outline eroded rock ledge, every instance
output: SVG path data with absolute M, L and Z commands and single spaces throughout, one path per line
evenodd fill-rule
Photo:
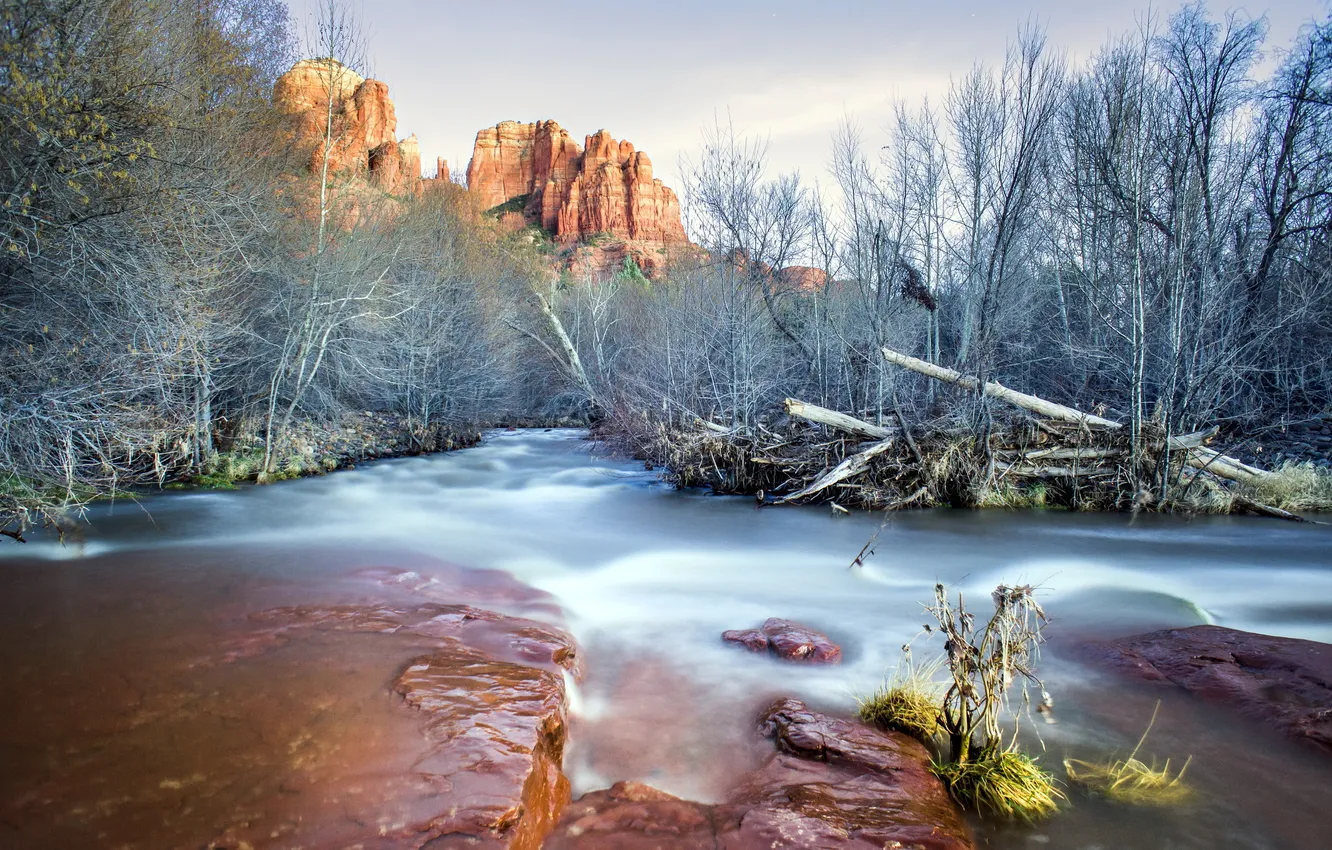
M 1263 635 L 1206 625 L 1150 633 L 1084 647 L 1084 653 L 1093 661 L 1142 682 L 1177 687 L 1207 701 L 1234 709 L 1240 714 L 1332 756 L 1332 646 L 1311 641 Z
M 402 788 L 406 797 L 391 801 L 394 807 L 406 804 L 411 816 L 379 831 L 366 846 L 451 848 L 472 847 L 536 850 L 558 820 L 569 799 L 569 784 L 561 769 L 567 729 L 564 672 L 576 670 L 578 659 L 573 639 L 559 630 L 538 622 L 465 605 L 447 604 L 393 605 L 372 603 L 356 605 L 297 606 L 268 610 L 249 617 L 259 627 L 225 649 L 218 661 L 229 662 L 261 655 L 319 632 L 351 632 L 423 639 L 430 650 L 410 660 L 391 686 L 406 708 L 420 713 L 425 744 Z
M 795 699 L 774 702 L 760 716 L 760 732 L 775 743 L 775 753 L 763 766 L 744 777 L 724 803 L 715 805 L 684 801 L 639 783 L 629 782 L 586 795 L 570 806 L 545 846 L 551 850 L 684 850 L 710 846 L 730 850 L 881 850 L 885 848 L 918 848 L 922 850 L 965 850 L 974 846 L 965 824 L 941 783 L 929 770 L 929 754 L 921 744 L 907 737 L 812 711 Z

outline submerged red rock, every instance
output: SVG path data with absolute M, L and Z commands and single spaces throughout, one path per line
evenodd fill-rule
M 939 780 L 929 770 L 930 756 L 923 746 L 908 737 L 814 712 L 797 700 L 785 699 L 774 703 L 761 714 L 761 732 L 775 743 L 775 753 L 762 767 L 746 776 L 723 804 L 712 805 L 682 800 L 632 781 L 586 795 L 571 805 L 545 846 L 551 850 L 649 850 L 682 850 L 710 846 L 730 850 L 872 850 L 890 847 L 929 850 L 966 850 L 973 846 L 963 820 Z
M 760 629 L 734 630 L 723 632 L 722 637 L 724 641 L 737 643 L 754 652 L 769 651 L 786 660 L 814 663 L 835 664 L 841 662 L 842 650 L 838 645 L 822 633 L 795 622 L 778 618 L 769 618 Z
M 1165 630 L 1087 646 L 1083 652 L 1093 660 L 1140 681 L 1179 687 L 1209 702 L 1233 708 L 1238 713 L 1332 755 L 1332 646 L 1317 642 L 1256 634 L 1215 626 L 1195 626 L 1190 628 Z

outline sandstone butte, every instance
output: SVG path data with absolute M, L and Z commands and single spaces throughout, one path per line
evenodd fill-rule
M 327 148 L 329 173 L 340 176 L 367 177 L 369 182 L 390 195 L 413 194 L 422 188 L 420 146 L 415 135 L 400 140 L 396 137 L 397 117 L 386 83 L 365 78 L 336 60 L 329 59 L 301 60 L 275 82 L 273 104 L 287 119 L 287 140 L 293 152 L 306 158 L 304 163 L 311 173 L 321 172 L 330 117 L 332 142 Z M 438 164 L 440 178 L 448 182 L 448 164 L 441 159 Z
M 502 222 L 538 225 L 561 245 L 560 264 L 578 275 L 603 275 L 617 273 L 630 258 L 649 276 L 659 276 L 673 259 L 707 256 L 690 243 L 683 226 L 679 198 L 654 174 L 650 158 L 627 141 L 617 141 L 605 129 L 586 137 L 581 147 L 556 121 L 543 121 L 526 124 L 508 121 L 478 132 L 466 177 L 469 192 L 478 210 L 503 209 Z M 401 197 L 453 185 L 447 160 L 437 159 L 435 178 L 423 178 L 420 145 L 415 135 L 398 140 L 396 111 L 385 82 L 365 78 L 334 59 L 301 59 L 275 82 L 273 104 L 287 120 L 283 139 L 306 172 L 320 174 L 327 156 L 328 172 L 339 180 L 333 189 L 342 200 L 339 219 L 345 227 L 358 220 L 367 208 L 381 203 L 384 195 Z M 794 267 L 764 273 L 779 287 L 807 291 L 823 287 L 828 277 L 818 269 Z M 325 143 L 331 120 L 331 143 Z
M 657 272 L 674 252 L 691 247 L 683 226 L 677 194 L 654 176 L 650 158 L 627 141 L 617 141 L 605 129 L 586 137 L 581 147 L 560 124 L 550 120 L 525 124 L 508 120 L 478 133 L 467 173 L 467 186 L 483 210 L 509 204 L 520 205 L 525 222 L 540 226 L 564 246 L 594 243 L 589 257 L 582 258 L 589 267 L 605 268 L 632 256 L 646 272 Z

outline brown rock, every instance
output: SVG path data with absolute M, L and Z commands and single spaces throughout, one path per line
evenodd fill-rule
M 1297 639 L 1261 635 L 1215 626 L 1165 630 L 1084 647 L 1087 657 L 1140 681 L 1178 687 L 1209 702 L 1233 708 L 1242 715 L 1332 755 L 1332 645 Z
M 792 621 L 772 617 L 758 629 L 724 631 L 723 640 L 740 644 L 754 652 L 769 651 L 785 660 L 828 664 L 841 663 L 842 649 L 824 634 Z
M 727 642 L 738 643 L 752 652 L 768 652 L 770 647 L 767 635 L 758 629 L 747 629 L 745 630 L 729 630 L 722 633 L 722 639 Z
M 222 664 L 252 658 L 280 647 L 307 632 L 353 632 L 428 638 L 435 649 L 410 661 L 392 687 L 406 705 L 422 715 L 426 750 L 413 765 L 413 786 L 428 789 L 413 808 L 418 816 L 389 837 L 399 841 L 430 841 L 433 848 L 478 847 L 535 850 L 559 818 L 569 796 L 569 785 L 561 770 L 566 729 L 563 669 L 577 673 L 577 651 L 570 636 L 547 625 L 466 605 L 428 604 L 411 607 L 372 604 L 286 607 L 261 612 L 248 618 L 263 625 L 249 641 L 223 647 Z M 385 573 L 387 580 L 414 575 Z
M 617 850 L 695 850 L 699 848 L 720 846 L 716 820 L 718 807 L 679 799 L 637 782 L 620 782 L 608 790 L 589 793 L 570 805 L 556 830 L 546 841 L 545 850 L 566 850 L 594 848 L 613 848 Z M 733 831 L 737 824 L 730 823 L 728 831 Z
M 781 287 L 805 292 L 814 292 L 822 289 L 826 286 L 828 278 L 826 271 L 817 268 L 801 266 L 791 266 L 780 269 L 776 274 L 776 281 Z
M 365 79 L 334 59 L 301 60 L 275 82 L 273 97 L 274 106 L 287 118 L 288 130 L 286 139 L 293 151 L 303 158 L 309 171 L 316 174 L 322 171 L 326 154 L 330 173 L 372 177 L 375 185 L 392 194 L 416 191 L 420 177 L 420 151 L 415 136 L 399 142 L 395 135 L 397 124 L 396 112 L 385 83 Z M 326 151 L 326 136 L 334 139 Z M 330 106 L 332 125 L 328 134 Z
M 936 776 L 930 770 L 930 754 L 920 742 L 899 733 L 881 731 L 863 724 L 810 711 L 802 702 L 786 698 L 772 704 L 762 716 L 762 733 L 775 742 L 779 754 L 756 772 L 733 794 L 732 804 L 755 807 L 744 817 L 740 831 L 749 846 L 830 847 L 918 847 L 927 850 L 950 850 L 972 846 L 959 811 Z
M 656 256 L 673 247 L 688 246 L 676 194 L 653 176 L 651 160 L 628 142 L 617 141 L 604 129 L 586 138 L 582 148 L 554 120 L 528 124 L 506 121 L 478 133 L 468 171 L 468 185 L 481 207 L 489 209 L 518 198 L 526 198 L 524 213 L 529 222 L 539 225 L 568 246 L 597 235 L 630 245 L 616 257 L 606 257 L 602 271 L 618 271 L 624 256 L 648 257 L 640 266 L 654 271 L 660 262 Z
M 444 648 L 415 660 L 399 677 L 394 687 L 407 705 L 426 715 L 425 730 L 433 752 L 417 763 L 417 770 L 440 786 L 450 788 L 453 805 L 437 814 L 422 831 L 436 837 L 432 846 L 484 846 L 535 850 L 558 820 L 569 796 L 568 782 L 561 771 L 565 733 L 563 680 L 549 670 L 503 661 L 454 641 Z
M 914 739 L 810 711 L 799 701 L 787 699 L 775 702 L 761 716 L 761 732 L 775 743 L 776 752 L 764 766 L 746 776 L 723 804 L 713 805 L 684 801 L 632 781 L 587 795 L 571 805 L 545 846 L 551 850 L 591 850 L 595 848 L 674 850 L 703 847 L 748 850 L 787 848 L 791 850 L 879 850 L 888 847 L 928 850 L 966 850 L 973 846 L 964 822 L 939 780 L 929 771 L 930 754 Z

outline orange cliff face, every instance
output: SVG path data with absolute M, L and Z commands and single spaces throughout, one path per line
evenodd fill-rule
M 633 257 L 649 274 L 661 268 L 673 250 L 691 248 L 683 227 L 679 201 L 674 192 L 653 176 L 651 160 L 627 141 L 619 143 L 604 130 L 586 138 L 581 148 L 561 126 L 552 120 L 528 124 L 506 121 L 478 133 L 467 173 L 468 188 L 483 210 L 526 197 L 523 212 L 527 221 L 540 226 L 567 247 L 586 242 L 593 236 L 609 236 L 614 244 L 607 245 L 604 237 L 582 257 L 575 255 L 570 265 L 582 271 L 617 271 L 626 257 Z
M 295 152 L 308 155 L 307 166 L 315 174 L 322 171 L 327 140 L 327 163 L 330 174 L 368 178 L 372 184 L 390 194 L 411 194 L 419 190 L 421 178 L 421 152 L 415 136 L 400 141 L 396 139 L 397 117 L 385 83 L 364 78 L 334 59 L 302 60 L 277 80 L 272 97 L 277 110 L 289 119 L 290 144 Z

